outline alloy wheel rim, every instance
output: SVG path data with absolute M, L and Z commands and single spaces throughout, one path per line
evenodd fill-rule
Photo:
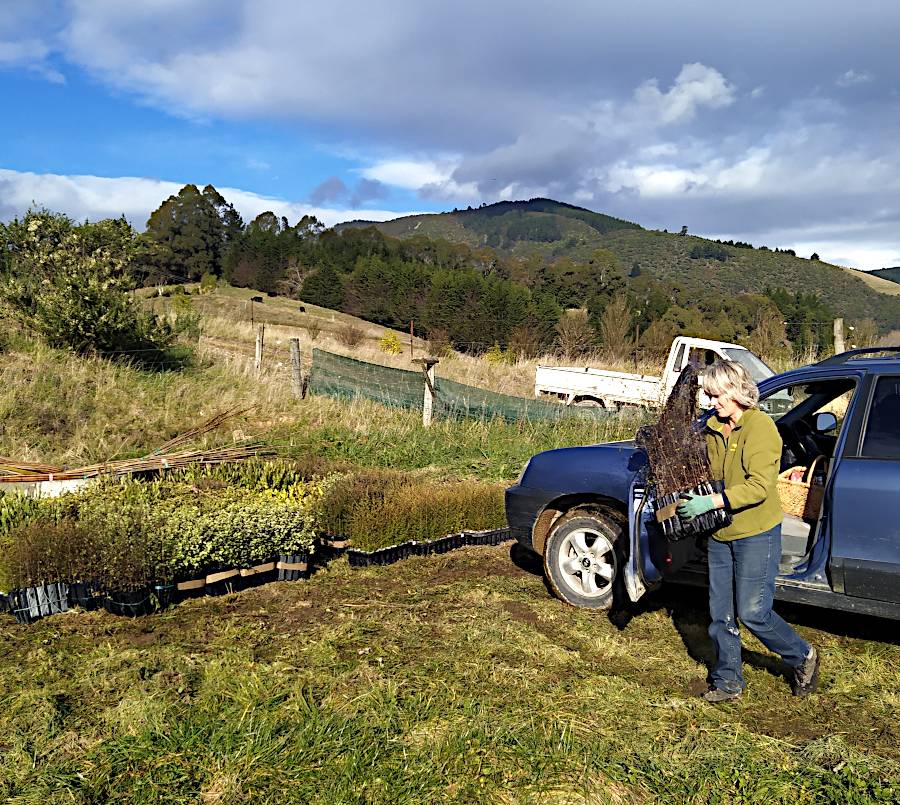
M 566 585 L 578 595 L 590 598 L 599 598 L 608 594 L 611 589 L 616 570 L 616 560 L 612 542 L 604 535 L 595 529 L 580 528 L 567 535 L 563 540 L 559 550 L 557 562 L 561 577 Z

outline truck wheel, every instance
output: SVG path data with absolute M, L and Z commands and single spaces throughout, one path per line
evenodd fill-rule
M 544 552 L 544 569 L 549 584 L 555 595 L 568 604 L 579 607 L 608 610 L 613 604 L 615 581 L 620 568 L 618 547 L 624 528 L 609 516 L 594 511 L 576 510 L 565 515 L 558 520 L 547 539 Z

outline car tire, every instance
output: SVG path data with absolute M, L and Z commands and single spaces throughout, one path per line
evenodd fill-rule
M 553 593 L 564 602 L 577 607 L 604 610 L 613 606 L 622 565 L 622 551 L 624 523 L 606 512 L 578 509 L 563 515 L 554 525 L 546 541 L 544 552 L 544 566 L 545 576 Z

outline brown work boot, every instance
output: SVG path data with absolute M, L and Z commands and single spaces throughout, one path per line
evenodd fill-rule
M 792 692 L 795 697 L 805 697 L 814 692 L 818 686 L 820 662 L 819 652 L 812 645 L 809 652 L 803 662 L 793 670 L 792 683 Z
M 718 687 L 711 687 L 700 697 L 705 701 L 709 703 L 717 704 L 730 701 L 740 700 L 742 695 L 742 691 L 730 692 Z

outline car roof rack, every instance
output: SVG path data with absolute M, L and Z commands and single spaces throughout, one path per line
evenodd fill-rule
M 818 366 L 826 366 L 842 364 L 851 359 L 865 355 L 881 353 L 885 352 L 896 353 L 891 357 L 900 357 L 900 346 L 892 346 L 888 347 L 872 347 L 852 349 L 835 355 L 814 364 Z

